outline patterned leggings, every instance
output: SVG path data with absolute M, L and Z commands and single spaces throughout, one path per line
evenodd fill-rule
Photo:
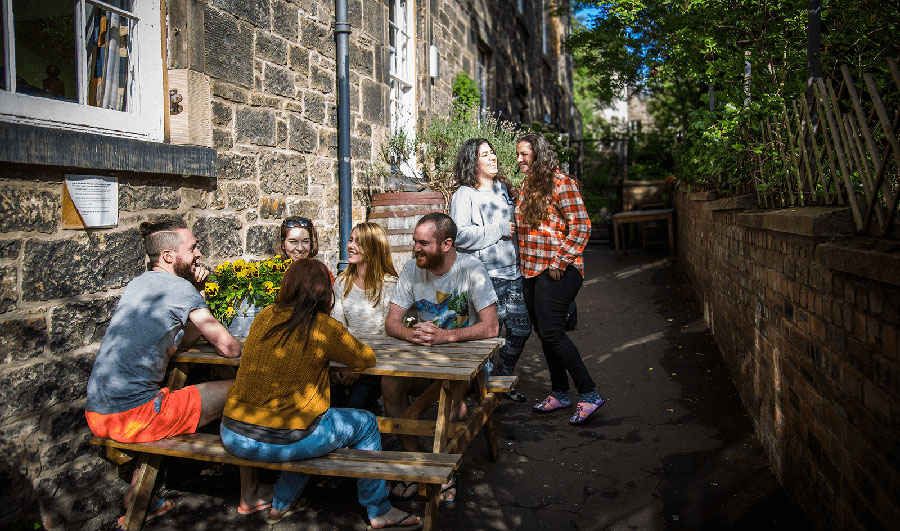
M 506 325 L 506 342 L 500 351 L 500 361 L 495 370 L 495 374 L 507 376 L 512 374 L 526 342 L 532 330 L 532 326 L 525 303 L 522 277 L 512 280 L 491 277 L 493 286 L 498 298 L 497 312 L 500 325 Z

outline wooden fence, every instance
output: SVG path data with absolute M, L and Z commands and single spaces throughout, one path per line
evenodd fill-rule
M 896 133 L 900 116 L 900 104 L 889 112 L 881 95 L 900 90 L 900 77 L 896 59 L 887 59 L 894 86 L 876 87 L 872 74 L 863 74 L 865 92 L 858 91 L 846 66 L 841 67 L 842 78 L 836 90 L 833 80 L 817 79 L 813 89 L 813 106 L 794 100 L 790 109 L 785 106 L 780 121 L 767 119 L 762 125 L 764 142 L 775 150 L 774 160 L 768 157 L 761 159 L 774 166 L 775 173 L 782 176 L 772 185 L 758 182 L 757 190 L 760 207 L 803 206 L 810 204 L 848 205 L 860 234 L 894 237 L 900 236 L 900 216 L 897 209 L 900 196 L 900 149 Z M 771 165 L 764 173 L 771 175 Z

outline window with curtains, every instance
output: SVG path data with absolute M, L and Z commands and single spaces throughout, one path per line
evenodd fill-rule
M 0 94 L 0 120 L 161 141 L 163 137 L 163 115 L 166 99 L 163 94 L 159 0 L 0 0 L 2 19 Z
M 519 13 L 523 13 L 524 11 L 524 0 L 517 0 L 517 10 Z
M 488 55 L 480 48 L 477 53 L 476 80 L 480 96 L 480 112 L 479 114 L 482 119 L 487 108 L 488 64 Z

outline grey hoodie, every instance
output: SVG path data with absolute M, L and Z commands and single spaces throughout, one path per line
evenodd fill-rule
M 459 251 L 473 254 L 482 261 L 490 276 L 510 280 L 517 278 L 521 275 L 518 264 L 516 234 L 510 234 L 510 223 L 514 218 L 514 205 L 504 184 L 495 181 L 492 189 L 481 191 L 469 186 L 461 186 L 454 194 L 451 201 L 450 215 L 458 227 L 456 246 Z

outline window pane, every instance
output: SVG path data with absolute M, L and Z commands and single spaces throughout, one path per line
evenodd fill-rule
M 8 90 L 6 83 L 6 64 L 5 66 L 6 51 L 5 40 L 3 36 L 5 25 L 6 27 L 6 10 L 2 8 L 2 3 L 0 3 L 0 90 Z
M 134 20 L 96 6 L 86 3 L 85 8 L 85 49 L 87 61 L 88 90 L 87 101 L 88 105 L 123 111 L 127 109 L 127 102 L 132 76 L 131 39 L 136 24 Z M 109 5 L 131 11 L 131 0 L 106 0 Z
M 77 101 L 75 24 L 73 2 L 64 0 L 13 0 L 13 9 L 16 74 L 16 92 L 36 96 L 73 101 Z

